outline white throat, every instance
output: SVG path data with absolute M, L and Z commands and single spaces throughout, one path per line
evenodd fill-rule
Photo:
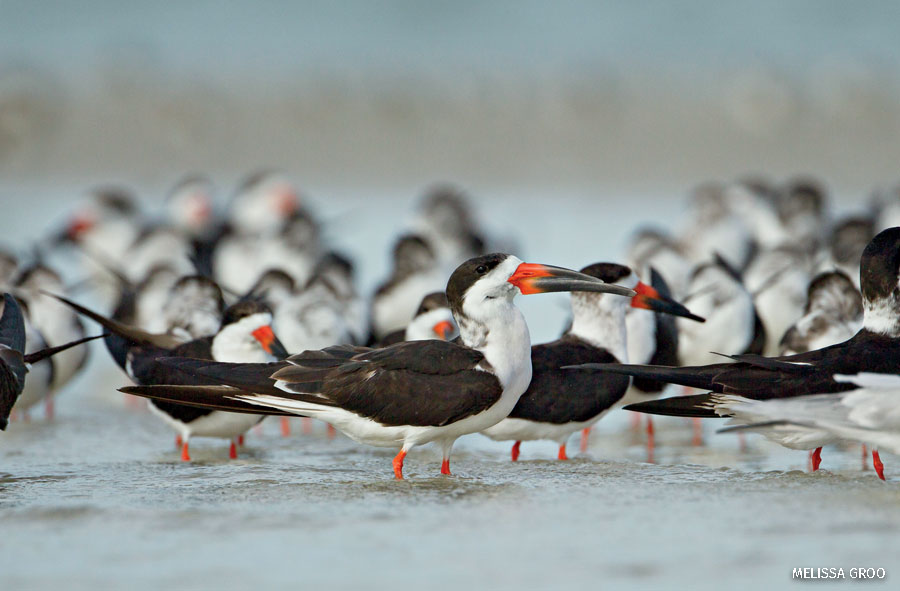
M 617 358 L 621 363 L 628 363 L 627 333 L 626 326 L 626 312 L 631 299 L 609 294 L 572 293 L 573 322 L 569 334 L 575 336 L 597 348 L 604 348 Z
M 272 317 L 266 313 L 257 313 L 245 317 L 221 329 L 214 338 L 212 344 L 212 356 L 216 361 L 238 363 L 265 363 L 276 361 L 276 358 L 265 351 L 257 339 L 252 335 L 253 331 L 261 327 L 272 324 Z

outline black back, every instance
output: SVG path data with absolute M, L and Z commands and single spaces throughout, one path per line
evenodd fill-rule
M 563 370 L 562 366 L 586 363 L 614 363 L 618 360 L 605 349 L 597 348 L 572 335 L 566 335 L 555 342 L 532 346 L 532 381 L 508 417 L 548 423 L 559 424 L 588 421 L 610 408 L 624 396 L 629 384 L 629 378 L 625 376 L 576 370 Z

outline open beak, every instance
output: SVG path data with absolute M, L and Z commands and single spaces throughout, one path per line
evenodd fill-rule
M 608 293 L 629 297 L 636 296 L 636 291 L 617 285 L 604 282 L 600 279 L 568 269 L 546 265 L 527 263 L 521 263 L 507 281 L 517 287 L 523 295 L 542 293 L 582 291 Z
M 435 324 L 432 329 L 435 334 L 442 340 L 446 341 L 448 336 L 453 333 L 454 327 L 450 321 L 445 320 Z
M 284 346 L 275 335 L 270 325 L 265 325 L 255 330 L 250 334 L 257 340 L 265 351 L 271 355 L 279 359 L 285 359 L 290 355 Z
M 654 288 L 641 282 L 639 282 L 635 288 L 637 294 L 632 298 L 631 307 L 640 308 L 671 315 L 684 317 L 699 322 L 705 322 L 705 319 L 690 312 L 686 307 L 672 299 L 662 295 Z

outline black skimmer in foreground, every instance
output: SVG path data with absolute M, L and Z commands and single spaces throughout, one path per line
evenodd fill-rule
M 188 359 L 167 359 L 160 362 L 197 378 L 210 379 L 224 385 L 216 388 L 163 386 L 123 388 L 125 392 L 170 401 L 220 409 L 281 414 L 285 412 L 322 419 L 359 442 L 375 446 L 401 448 L 393 462 L 395 478 L 401 479 L 405 454 L 415 446 L 435 441 L 443 449 L 442 474 L 450 474 L 449 459 L 453 442 L 462 435 L 482 431 L 508 416 L 532 378 L 530 337 L 524 316 L 512 302 L 515 295 L 560 291 L 591 291 L 633 296 L 635 292 L 568 269 L 525 263 L 508 254 L 489 254 L 469 260 L 458 267 L 451 276 L 445 292 L 461 333 L 457 343 L 432 340 L 406 342 L 378 349 L 347 346 L 308 351 L 276 364 L 221 364 Z
M 508 417 L 481 433 L 497 441 L 514 441 L 511 455 L 514 462 L 518 459 L 521 441 L 550 440 L 559 444 L 558 460 L 567 460 L 566 444 L 571 434 L 590 428 L 619 402 L 630 385 L 628 376 L 599 376 L 595 373 L 564 370 L 563 366 L 589 362 L 610 363 L 627 360 L 626 311 L 630 300 L 600 293 L 573 292 L 571 296 L 573 318 L 571 328 L 558 340 L 532 347 L 532 381 Z M 650 286 L 641 283 L 629 267 L 613 263 L 596 263 L 583 268 L 580 272 L 608 283 L 614 283 L 634 290 L 636 294 L 630 301 L 631 306 L 673 314 L 703 321 L 675 301 L 662 296 Z
M 87 337 L 55 347 L 50 347 L 31 353 L 25 354 L 26 336 L 24 317 L 16 300 L 8 293 L 3 293 L 3 311 L 0 317 L 0 430 L 5 430 L 13 407 L 26 386 L 26 375 L 31 365 L 38 363 L 58 353 L 94 339 L 99 338 L 103 335 Z
M 877 373 L 895 373 L 900 365 L 900 242 L 900 228 L 891 228 L 878 234 L 864 250 L 860 265 L 864 317 L 862 329 L 849 340 L 825 348 L 794 355 L 771 358 L 754 355 L 736 355 L 731 357 L 738 362 L 689 367 L 633 366 L 613 364 L 590 364 L 579 366 L 579 371 L 588 368 L 636 377 L 644 377 L 706 390 L 707 394 L 671 398 L 631 405 L 626 409 L 655 414 L 707 418 L 734 416 L 735 408 L 741 399 L 762 400 L 841 392 L 853 389 L 854 385 L 834 379 L 835 374 L 854 375 L 862 372 Z M 727 402 L 730 410 L 722 410 L 721 405 Z M 815 458 L 819 457 L 820 449 L 815 449 Z
M 788 447 L 804 448 L 804 439 L 807 446 L 824 442 L 837 443 L 843 441 L 855 441 L 873 449 L 873 464 L 879 477 L 884 480 L 884 468 L 877 450 L 885 449 L 900 454 L 900 376 L 893 374 L 861 373 L 856 375 L 834 375 L 836 381 L 850 384 L 855 388 L 847 392 L 765 400 L 743 400 L 734 406 L 735 418 L 730 421 L 738 425 L 718 430 L 721 432 L 759 432 Z M 727 410 L 730 403 L 726 400 L 720 407 Z
M 188 385 L 209 384 L 210 381 L 184 375 L 160 363 L 161 358 L 172 356 L 225 361 L 252 361 L 264 363 L 287 357 L 287 352 L 271 329 L 272 315 L 264 305 L 253 301 L 238 302 L 225 310 L 219 330 L 215 335 L 186 342 L 174 334 L 151 334 L 100 315 L 64 298 L 59 299 L 80 313 L 96 321 L 117 338 L 107 343 L 110 352 L 117 363 L 135 383 L 144 385 L 165 384 L 184 384 Z M 262 420 L 263 416 L 213 411 L 155 399 L 150 408 L 180 435 L 183 461 L 190 461 L 189 441 L 192 436 L 231 439 L 230 458 L 236 458 L 236 439 Z

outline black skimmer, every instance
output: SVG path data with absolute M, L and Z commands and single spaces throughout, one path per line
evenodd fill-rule
M 680 242 L 688 259 L 698 264 L 707 262 L 715 256 L 720 256 L 732 267 L 739 270 L 743 268 L 752 256 L 755 246 L 753 235 L 741 216 L 731 210 L 730 205 L 724 196 L 725 186 L 719 183 L 710 182 L 697 187 L 692 194 L 688 204 L 689 222 L 680 234 Z
M 451 184 L 440 184 L 428 189 L 419 205 L 417 218 L 414 223 L 414 229 L 429 243 L 439 264 L 444 268 L 449 267 L 448 272 L 453 270 L 461 262 L 485 252 L 486 241 L 476 224 L 467 196 L 463 190 Z
M 39 262 L 20 270 L 16 280 L 15 293 L 27 303 L 27 323 L 39 334 L 43 345 L 29 344 L 30 348 L 58 347 L 85 337 L 85 327 L 78 315 L 52 298 L 44 295 L 43 291 L 62 292 L 65 288 L 61 276 L 54 270 Z M 89 359 L 89 347 L 80 347 L 61 351 L 46 362 L 52 367 L 52 378 L 48 388 L 42 391 L 47 417 L 53 418 L 53 396 L 63 388 L 77 374 L 84 368 Z
M 675 240 L 662 230 L 648 227 L 638 230 L 632 237 L 627 256 L 629 264 L 633 269 L 641 270 L 654 268 L 664 279 L 671 292 L 671 296 L 677 299 L 686 295 L 689 282 L 694 266 L 686 257 Z
M 824 443 L 838 443 L 842 441 L 855 441 L 873 449 L 873 464 L 880 479 L 885 480 L 884 469 L 878 449 L 887 449 L 895 453 L 900 452 L 900 376 L 893 374 L 862 373 L 855 375 L 834 375 L 836 382 L 851 384 L 853 389 L 846 392 L 804 396 L 784 399 L 724 401 L 720 408 L 734 412 L 728 426 L 718 432 L 758 432 L 783 445 L 796 449 L 807 449 L 815 445 L 819 451 Z M 812 459 L 817 465 L 820 458 L 817 453 Z
M 184 235 L 193 240 L 203 241 L 207 239 L 215 229 L 216 220 L 215 203 L 215 188 L 211 180 L 202 175 L 192 174 L 184 177 L 177 182 L 167 196 L 165 204 L 165 217 L 168 225 L 177 229 Z
M 418 235 L 404 235 L 399 238 L 394 245 L 392 254 L 393 266 L 390 278 L 378 287 L 372 301 L 371 318 L 373 335 L 377 341 L 392 332 L 403 329 L 413 316 L 423 297 L 429 293 L 443 288 L 447 279 L 432 248 L 424 238 Z
M 754 355 L 731 355 L 736 362 L 689 367 L 635 366 L 612 364 L 587 364 L 580 367 L 639 377 L 644 377 L 706 390 L 707 394 L 671 398 L 631 405 L 626 409 L 655 414 L 708 418 L 730 416 L 740 399 L 763 400 L 840 392 L 853 389 L 854 385 L 834 379 L 834 374 L 853 375 L 863 372 L 876 373 L 895 373 L 900 361 L 900 298 L 897 294 L 900 284 L 900 228 L 892 228 L 879 233 L 866 247 L 861 259 L 861 280 L 864 317 L 862 329 L 848 341 L 800 354 L 771 358 Z M 728 402 L 730 411 L 720 409 L 723 402 Z
M 765 330 L 766 340 L 762 353 L 769 356 L 780 354 L 780 340 L 787 330 L 802 316 L 807 297 L 807 291 L 810 281 L 811 263 L 806 252 L 792 246 L 782 246 L 772 249 L 758 251 L 743 275 L 743 282 L 752 295 L 755 308 Z
M 279 414 L 288 413 L 319 418 L 330 423 L 356 441 L 375 446 L 401 448 L 393 462 L 395 478 L 402 478 L 403 461 L 410 448 L 434 441 L 443 449 L 442 474 L 449 474 L 450 448 L 459 436 L 487 429 L 507 416 L 529 384 L 532 375 L 530 338 L 523 314 L 512 302 L 515 295 L 560 291 L 591 291 L 633 296 L 635 292 L 571 270 L 522 262 L 508 254 L 489 254 L 469 260 L 458 267 L 451 276 L 445 292 L 461 333 L 457 343 L 434 340 L 405 342 L 379 349 L 345 346 L 305 352 L 275 364 L 221 364 L 188 359 L 161 360 L 165 364 L 193 376 L 215 380 L 224 386 L 184 388 L 165 386 L 123 388 L 127 393 L 213 408 Z
M 799 177 L 785 183 L 776 202 L 780 219 L 792 243 L 811 254 L 816 253 L 825 242 L 825 231 L 830 225 L 830 216 L 829 202 L 825 187 L 815 179 Z
M 719 358 L 712 351 L 729 355 L 748 353 L 761 354 L 765 341 L 764 330 L 755 308 L 752 296 L 743 284 L 737 271 L 721 258 L 716 256 L 714 261 L 700 266 L 693 273 L 688 289 L 688 294 L 682 301 L 698 314 L 708 320 L 704 323 L 689 322 L 683 319 L 678 319 L 679 339 L 679 360 L 686 365 L 697 365 L 714 361 Z
M 377 346 L 385 346 L 405 341 L 413 341 L 433 339 L 448 341 L 455 339 L 459 335 L 459 331 L 450 309 L 450 305 L 444 292 L 434 292 L 424 297 L 415 315 L 405 329 L 396 331 L 387 335 Z
M 859 268 L 862 253 L 875 234 L 873 219 L 866 217 L 850 217 L 838 221 L 832 232 L 830 244 L 830 259 L 825 270 L 837 269 L 843 271 L 851 278 L 856 278 L 860 277 Z
M 290 296 L 275 309 L 273 327 L 288 350 L 298 352 L 314 349 L 321 349 L 329 346 L 354 343 L 355 337 L 352 327 L 345 317 L 345 309 L 340 300 L 337 288 L 332 284 L 331 280 L 323 276 L 314 276 L 299 290 Z
M 819 274 L 810 282 L 807 292 L 807 298 L 803 314 L 783 335 L 780 344 L 780 355 L 791 355 L 819 349 L 845 341 L 853 336 L 862 328 L 863 318 L 863 308 L 861 295 L 849 277 L 841 271 L 832 271 Z
M 651 287 L 641 282 L 628 266 L 611 263 L 596 263 L 583 268 L 580 272 L 608 283 L 614 283 L 634 290 L 637 294 L 630 299 L 599 293 L 573 292 L 571 296 L 573 317 L 572 325 L 560 339 L 532 347 L 532 380 L 508 417 L 481 432 L 495 441 L 513 441 L 512 460 L 518 460 L 521 441 L 550 440 L 559 444 L 558 459 L 567 460 L 566 443 L 572 434 L 590 428 L 618 403 L 629 387 L 630 379 L 626 376 L 609 375 L 598 378 L 597 374 L 589 371 L 580 373 L 562 369 L 565 365 L 591 362 L 612 363 L 628 360 L 626 325 L 626 310 L 630 306 L 673 314 L 703 321 L 676 302 L 661 295 Z
M 87 275 L 96 279 L 92 285 L 98 288 L 101 294 L 108 302 L 113 302 L 118 291 L 119 281 L 110 274 L 105 266 L 96 262 L 98 256 L 115 268 L 122 268 L 126 251 L 138 235 L 143 224 L 143 220 L 135 198 L 128 190 L 117 187 L 101 187 L 92 191 L 88 199 L 75 210 L 62 230 L 55 238 L 56 244 L 72 244 L 88 255 L 83 262 L 84 269 Z
M 55 347 L 45 348 L 25 354 L 27 335 L 24 317 L 16 299 L 8 293 L 4 293 L 2 313 L 0 317 L 0 430 L 5 430 L 12 410 L 17 403 L 27 384 L 26 375 L 34 364 L 40 364 L 53 355 L 102 336 L 102 335 L 87 337 Z M 49 380 L 38 387 L 50 388 Z
M 117 265 L 114 260 L 109 262 L 132 282 L 138 282 L 145 278 L 153 268 L 167 266 L 174 270 L 179 276 L 195 272 L 194 258 L 194 246 L 190 239 L 175 227 L 159 225 L 145 226 L 127 249 Z M 102 252 L 92 254 L 102 260 L 109 260 Z
M 325 253 L 319 261 L 313 274 L 328 279 L 338 294 L 338 300 L 344 310 L 344 318 L 353 334 L 355 344 L 365 344 L 369 340 L 370 325 L 368 314 L 368 304 L 355 287 L 355 272 L 353 263 L 350 258 L 333 250 Z
M 238 302 L 225 310 L 218 332 L 214 335 L 187 341 L 175 334 L 151 334 L 100 315 L 65 298 L 55 296 L 78 312 L 96 321 L 117 338 L 107 342 L 111 355 L 123 371 L 137 384 L 210 384 L 209 380 L 204 380 L 183 375 L 161 364 L 159 359 L 168 356 L 177 356 L 224 361 L 253 361 L 264 363 L 287 357 L 287 352 L 271 329 L 272 315 L 263 304 L 253 301 Z M 231 439 L 230 457 L 237 457 L 236 440 L 265 417 L 200 409 L 166 401 L 154 400 L 149 408 L 179 433 L 182 450 L 182 460 L 190 462 L 189 441 L 191 437 L 209 437 Z
M 290 261 L 290 257 L 279 260 L 267 244 L 273 240 L 279 240 L 279 233 L 288 241 L 305 238 L 304 224 L 312 218 L 301 210 L 301 198 L 295 187 L 284 175 L 266 171 L 249 176 L 237 191 L 229 206 L 226 223 L 228 228 L 220 234 L 211 257 L 213 275 L 223 287 L 238 293 L 246 293 L 262 273 L 270 268 L 281 268 Z M 309 264 L 304 256 L 297 264 L 301 266 L 304 274 Z M 264 257 L 268 266 L 260 265 Z M 293 269 L 282 269 L 292 273 Z

